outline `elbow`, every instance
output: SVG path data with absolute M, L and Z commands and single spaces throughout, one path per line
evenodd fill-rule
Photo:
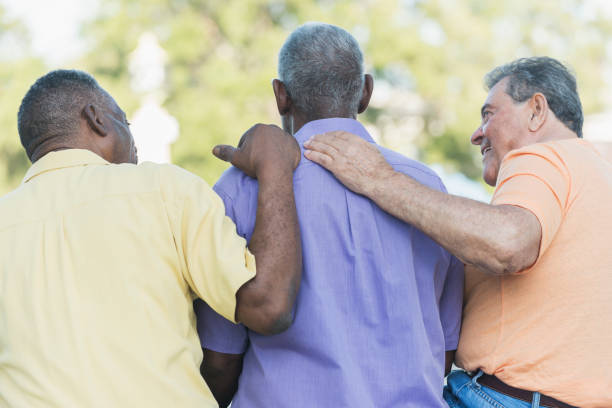
M 298 268 L 297 278 L 290 281 L 287 287 L 275 288 L 265 285 L 258 284 L 253 280 L 247 285 L 243 286 L 237 293 L 237 303 L 236 318 L 251 330 L 263 335 L 273 335 L 281 333 L 287 330 L 293 322 L 293 306 L 296 300 L 297 294 L 299 287 L 299 279 L 302 268 Z
M 286 305 L 275 305 L 270 302 L 266 302 L 256 306 L 252 305 L 246 313 L 241 313 L 239 320 L 251 330 L 259 334 L 268 336 L 282 333 L 290 327 L 293 321 L 293 314 L 290 306 Z
M 257 332 L 263 335 L 274 335 L 279 334 L 289 329 L 293 322 L 293 315 L 291 309 L 288 307 L 270 307 L 261 311 L 261 319 Z
M 501 235 L 496 246 L 492 251 L 493 255 L 492 262 L 488 269 L 495 275 L 506 275 L 518 273 L 532 266 L 537 259 L 539 248 L 539 243 L 531 242 L 518 228 L 514 228 Z
M 501 276 L 513 274 L 519 272 L 524 268 L 519 267 L 513 254 L 509 252 L 501 252 L 500 250 L 497 254 L 487 267 L 486 269 L 490 271 L 494 275 Z

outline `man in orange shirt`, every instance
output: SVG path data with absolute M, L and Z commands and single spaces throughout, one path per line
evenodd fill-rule
M 612 407 L 612 303 L 609 298 L 612 293 L 612 166 L 582 136 L 583 115 L 575 79 L 562 64 L 551 58 L 538 57 L 518 60 L 496 68 L 487 75 L 485 81 L 490 91 L 481 111 L 482 122 L 471 138 L 472 143 L 480 147 L 483 158 L 483 179 L 497 188 L 490 205 L 434 191 L 407 176 L 394 172 L 374 146 L 345 133 L 318 135 L 305 145 L 309 150 L 305 156 L 329 169 L 338 179 L 356 192 L 366 195 L 391 214 L 419 228 L 467 264 L 463 324 L 455 363 L 468 371 L 455 371 L 449 377 L 444 396 L 451 407 Z

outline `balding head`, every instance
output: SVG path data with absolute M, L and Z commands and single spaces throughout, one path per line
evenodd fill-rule
M 55 70 L 38 79 L 31 87 L 21 102 L 18 115 L 18 130 L 21 142 L 30 160 L 35 160 L 40 156 L 39 152 L 46 145 L 53 143 L 69 144 L 79 133 L 83 109 L 89 104 L 94 103 L 100 106 L 108 106 L 111 98 L 99 85 L 93 77 L 85 72 L 74 70 Z
M 286 41 L 279 54 L 278 73 L 294 106 L 302 115 L 310 120 L 336 116 L 356 116 L 358 111 L 364 85 L 363 55 L 356 40 L 346 31 L 336 26 L 320 23 L 308 23 L 297 28 Z

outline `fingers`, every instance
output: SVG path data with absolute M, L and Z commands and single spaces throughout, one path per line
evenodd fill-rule
M 304 154 L 306 158 L 322 166 L 328 170 L 332 171 L 334 162 L 333 158 L 326 154 L 313 150 L 305 150 Z
M 218 145 L 213 148 L 213 154 L 220 159 L 230 163 L 235 167 L 241 170 L 246 174 L 252 177 L 256 178 L 253 166 L 251 164 L 248 158 L 248 154 L 242 149 L 235 148 L 231 146 L 227 145 Z
M 332 144 L 336 146 L 340 146 L 360 140 L 362 140 L 361 138 L 355 135 L 345 131 L 332 131 L 323 134 L 317 135 L 313 138 Z
M 264 125 L 258 123 L 254 125 L 245 132 L 241 137 L 237 146 L 239 148 L 240 148 L 250 139 L 257 136 L 254 135 L 258 132 L 258 127 L 261 131 L 261 127 Z
M 233 159 L 235 153 L 237 149 L 231 146 L 227 145 L 218 145 L 213 148 L 213 154 L 218 158 L 224 161 L 229 162 L 231 163 Z
M 333 131 L 322 134 L 319 134 L 312 137 L 304 143 L 304 147 L 311 150 L 318 150 L 323 149 L 323 145 L 333 149 L 337 152 L 345 151 L 349 147 L 357 141 L 362 141 L 359 137 L 343 131 Z M 315 148 L 312 146 L 318 146 Z
M 246 131 L 241 137 L 237 146 L 238 148 L 242 147 L 245 142 L 246 141 L 249 135 L 249 131 Z
M 352 140 L 362 140 L 359 137 L 348 132 L 344 131 L 333 131 L 326 133 L 333 139 L 345 141 L 349 142 Z
M 303 145 L 310 151 L 315 151 L 326 155 L 332 158 L 334 158 L 339 154 L 339 150 L 334 147 L 334 146 L 324 142 L 322 142 L 315 138 L 308 141 Z

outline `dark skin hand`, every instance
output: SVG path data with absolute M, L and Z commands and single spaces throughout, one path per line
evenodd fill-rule
M 455 356 L 456 350 L 445 351 L 445 376 L 449 374 L 450 373 Z
M 208 349 L 203 349 L 204 358 L 200 370 L 202 375 L 218 403 L 220 408 L 224 408 L 228 406 L 237 390 L 238 386 L 238 380 L 242 370 L 243 354 L 229 354 L 216 352 Z
M 293 191 L 293 172 L 299 163 L 301 155 L 299 146 L 293 137 L 276 126 L 258 124 L 249 129 L 243 136 L 237 148 L 225 145 L 216 146 L 213 151 L 214 155 L 223 160 L 230 162 L 250 177 L 257 178 L 259 186 L 256 220 L 253 234 L 248 247 L 256 259 L 256 276 L 244 284 L 236 293 L 237 302 L 235 318 L 253 331 L 266 335 L 277 334 L 287 329 L 292 321 L 291 313 L 299 287 L 301 277 L 302 255 L 298 221 Z

